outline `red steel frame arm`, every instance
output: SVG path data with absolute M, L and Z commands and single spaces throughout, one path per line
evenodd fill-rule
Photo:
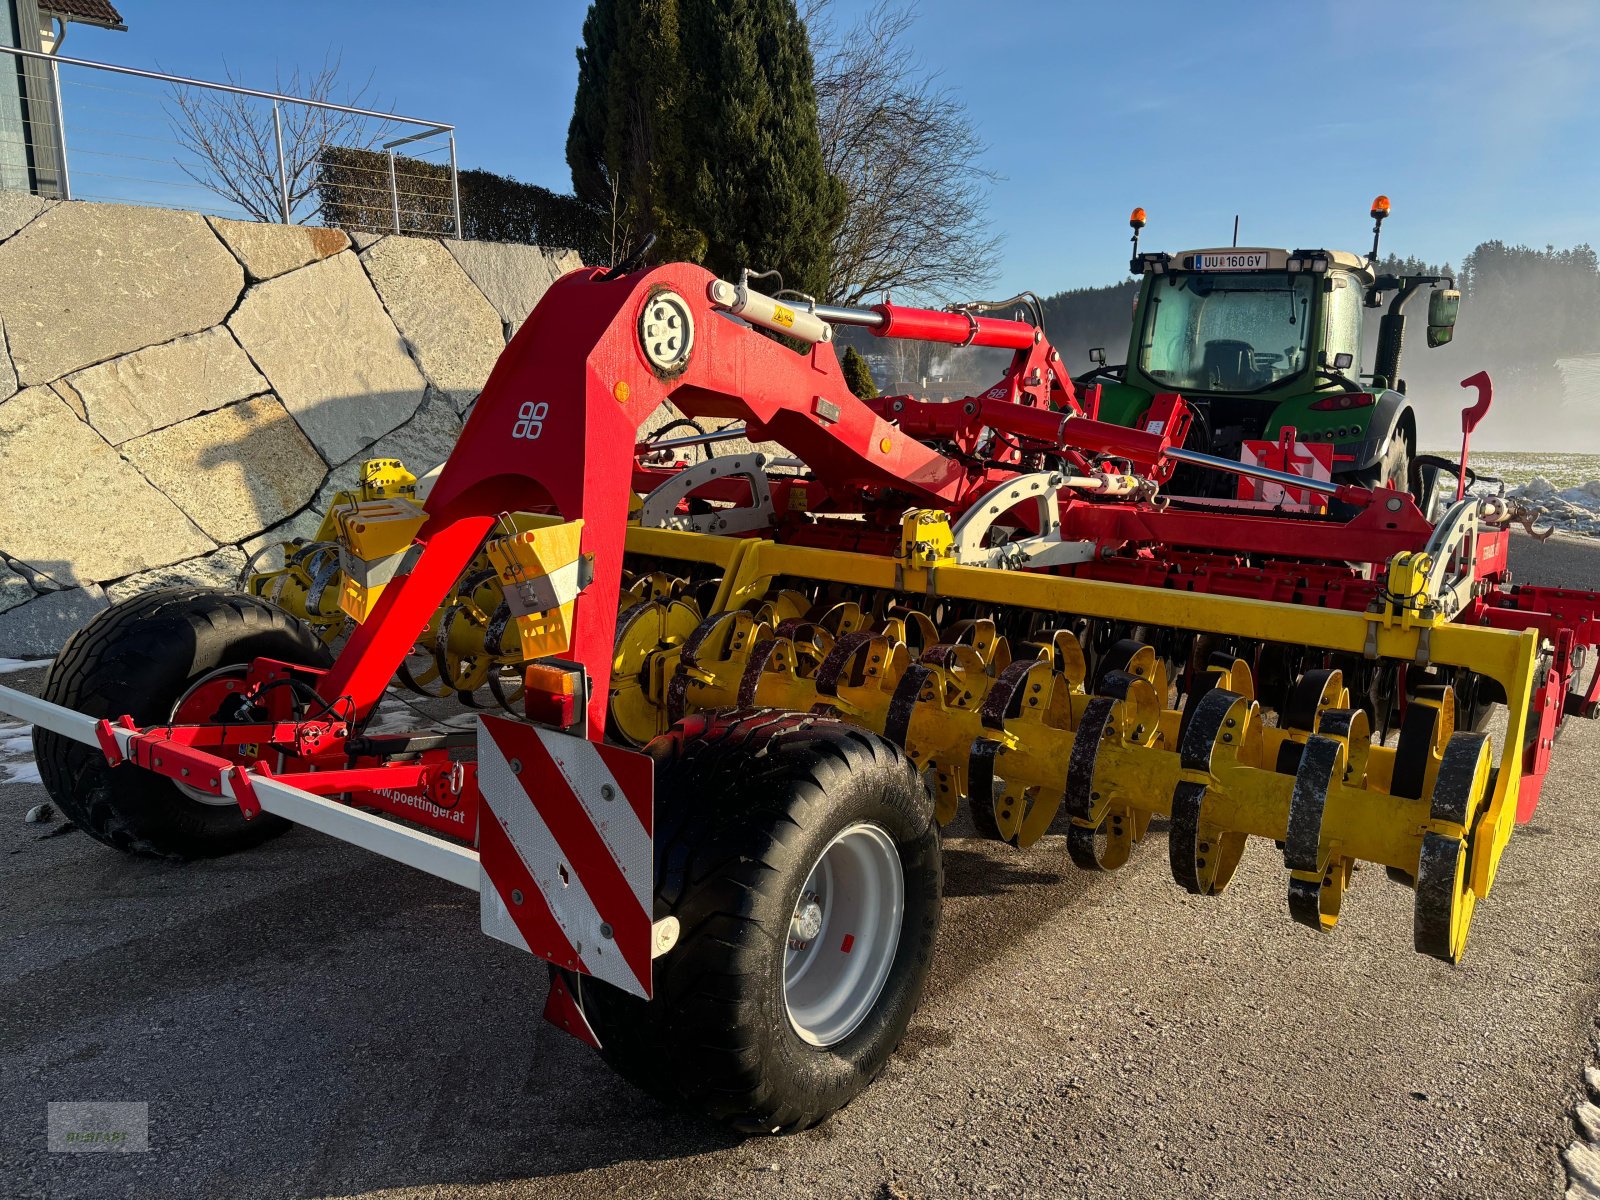
M 755 437 L 771 437 L 802 458 L 832 495 L 855 488 L 893 489 L 930 506 L 955 501 L 970 487 L 974 472 L 891 426 L 848 391 L 833 346 L 823 343 L 801 354 L 714 310 L 707 291 L 715 276 L 695 265 L 676 263 L 607 282 L 594 268 L 570 273 L 552 287 L 499 359 L 425 505 L 428 519 L 416 538 L 425 548 L 412 570 L 389 585 L 318 687 L 328 701 L 348 697 L 361 718 L 377 703 L 417 636 L 503 512 L 553 509 L 567 520 L 584 519 L 581 553 L 593 560 L 592 581 L 576 600 L 570 656 L 590 671 L 587 735 L 598 741 L 602 735 L 637 429 L 669 398 L 686 415 L 744 418 Z M 641 322 L 646 306 L 667 290 L 679 296 L 693 319 L 692 344 L 686 363 L 670 374 L 652 366 L 641 347 Z

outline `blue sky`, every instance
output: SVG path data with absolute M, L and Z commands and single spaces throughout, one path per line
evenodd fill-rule
M 1150 212 L 1147 249 L 1226 243 L 1238 212 L 1243 244 L 1366 248 L 1370 197 L 1382 191 L 1395 203 L 1384 245 L 1397 252 L 1453 261 L 1488 237 L 1537 245 L 1600 241 L 1600 162 L 1594 129 L 1600 110 L 1600 4 L 1592 0 L 1337 0 L 1154 0 L 1132 5 L 1011 0 L 920 0 L 912 37 L 922 60 L 965 99 L 988 146 L 984 164 L 999 175 L 990 210 L 1005 243 L 997 290 L 1053 290 L 1116 281 L 1127 269 L 1127 212 L 1137 203 Z M 396 111 L 456 123 L 462 162 L 559 189 L 569 185 L 563 150 L 576 73 L 574 54 L 587 4 L 576 0 L 481 0 L 445 6 L 434 0 L 277 0 L 267 5 L 208 0 L 119 0 L 128 33 L 73 27 L 64 54 L 220 79 L 224 60 L 249 84 L 270 88 L 276 67 L 319 66 L 328 50 L 342 54 L 345 74 Z M 864 9 L 869 0 L 834 0 L 841 21 Z

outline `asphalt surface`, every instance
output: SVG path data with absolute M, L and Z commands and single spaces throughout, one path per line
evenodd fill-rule
M 1091 877 L 1070 866 L 1060 836 L 1022 853 L 959 835 L 948 840 L 946 919 L 932 985 L 899 1056 L 876 1085 L 822 1128 L 792 1138 L 741 1140 L 662 1108 L 613 1077 L 591 1051 L 541 1023 L 543 966 L 481 935 L 473 896 L 301 829 L 245 856 L 179 867 L 123 857 L 61 824 L 24 824 L 23 813 L 43 799 L 15 727 L 1 730 L 0 818 L 0 1197 L 584 1197 L 1325 1196 L 1557 1196 L 1566 1184 L 1560 1160 L 1600 1001 L 1600 844 L 1595 818 L 1600 726 L 1569 723 L 1536 818 L 1512 840 L 1493 894 L 1477 911 L 1467 960 L 1454 970 L 1412 952 L 1410 895 L 1370 867 L 1356 875 L 1337 931 L 1321 937 L 1288 921 L 1281 858 L 1255 843 L 1232 889 L 1217 901 L 1187 897 L 1172 884 L 1159 835 L 1119 874 Z M 46 1154 L 45 1104 L 53 1100 L 147 1101 L 151 1153 Z M 1524 581 L 1600 585 L 1600 542 L 1519 543 L 1511 560 Z M 38 672 L 18 672 L 0 682 L 36 687 Z

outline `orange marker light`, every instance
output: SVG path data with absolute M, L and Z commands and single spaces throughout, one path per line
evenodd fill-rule
M 1131 228 L 1138 229 L 1143 228 L 1146 223 L 1146 211 L 1141 207 L 1137 207 L 1132 211 L 1129 222 Z M 1385 207 L 1388 201 L 1384 200 Z
M 525 687 L 548 695 L 571 696 L 576 693 L 576 675 L 572 671 L 541 664 L 531 664 L 525 668 Z
M 1374 219 L 1381 220 L 1390 214 L 1390 199 L 1385 195 L 1378 195 L 1373 202 L 1370 214 Z
M 616 400 L 620 403 L 627 403 L 631 396 L 631 389 L 629 383 L 625 380 L 619 380 L 615 385 L 613 389 L 613 393 Z

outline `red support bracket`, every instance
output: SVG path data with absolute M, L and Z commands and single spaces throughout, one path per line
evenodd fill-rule
M 567 1032 L 597 1050 L 601 1048 L 600 1042 L 577 1001 L 560 974 L 552 969 L 550 977 L 550 986 L 546 1004 L 542 1014 L 545 1020 Z
M 224 780 L 235 767 L 234 763 L 188 744 L 183 740 L 148 730 L 140 730 L 129 716 L 124 715 L 113 722 L 104 718 L 95 726 L 96 739 L 103 754 L 112 766 L 132 763 L 179 782 L 219 796 L 224 795 Z M 128 731 L 126 752 L 122 749 L 117 736 L 119 731 Z
M 127 760 L 117 739 L 114 730 L 118 728 L 137 732 L 137 727 L 130 716 L 124 714 L 114 723 L 106 718 L 99 721 L 95 730 L 98 743 L 109 764 L 113 766 L 120 765 Z
M 256 795 L 250 773 L 243 767 L 235 766 L 227 774 L 228 785 L 234 799 L 246 819 L 254 819 L 262 810 L 259 800 Z M 265 777 L 271 778 L 272 774 L 270 767 L 265 761 L 258 761 L 250 770 Z

